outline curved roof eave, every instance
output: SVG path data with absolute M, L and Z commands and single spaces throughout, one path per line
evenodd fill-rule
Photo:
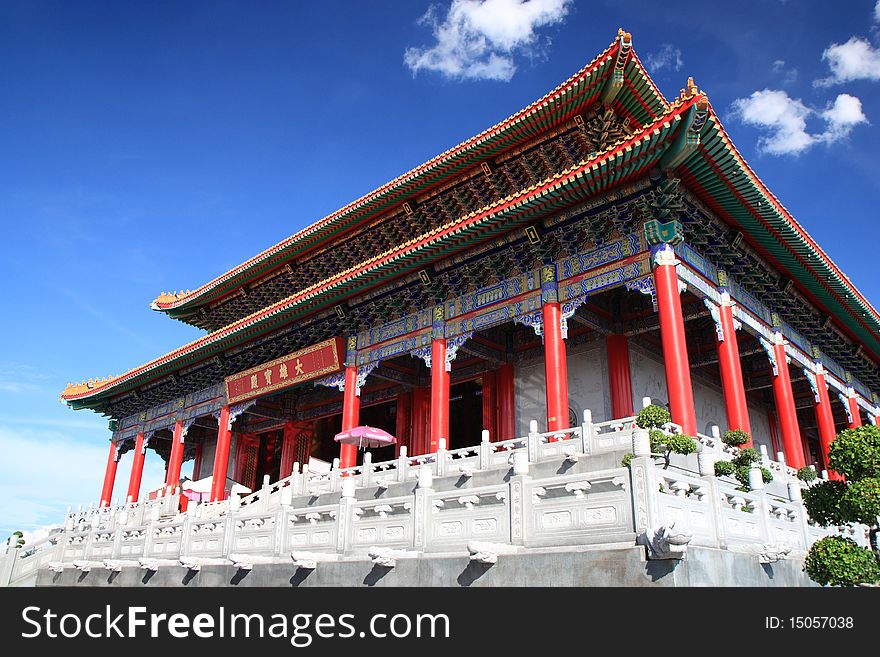
M 768 254 L 780 270 L 790 275 L 795 284 L 815 303 L 841 322 L 855 340 L 867 345 L 880 361 L 880 315 L 761 180 L 735 147 L 714 110 L 710 107 L 709 119 L 701 132 L 702 146 L 684 162 L 684 167 L 693 178 L 683 177 L 686 185 L 705 179 L 711 175 L 741 207 L 740 221 L 731 211 L 726 213 L 743 231 L 762 254 Z M 715 130 L 717 142 L 712 144 L 713 152 L 709 153 L 705 143 Z M 706 170 L 700 158 L 710 157 L 714 166 L 712 171 Z M 709 193 L 700 182 L 703 192 L 698 194 L 704 201 Z M 712 192 L 715 203 L 719 203 L 720 193 Z M 726 209 L 730 210 L 735 202 L 731 200 Z M 837 305 L 842 314 L 829 306 Z M 751 225 L 743 225 L 742 220 L 751 221 Z M 702 175 L 695 173 L 698 169 L 703 171 Z M 810 280 L 804 277 L 805 273 L 810 275 Z
M 620 35 L 607 49 L 574 75 L 541 98 L 499 123 L 424 163 L 273 246 L 193 291 L 178 295 L 170 294 L 161 296 L 150 304 L 152 308 L 184 321 L 182 314 L 233 291 L 241 284 L 283 265 L 284 261 L 354 225 L 343 225 L 346 221 L 361 222 L 392 206 L 401 204 L 414 193 L 423 193 L 426 188 L 442 184 L 448 177 L 477 164 L 492 154 L 493 144 L 501 143 L 499 150 L 507 150 L 518 142 L 532 137 L 535 130 L 542 132 L 582 109 L 580 103 L 600 93 L 606 80 L 610 77 L 621 40 Z M 640 107 L 624 109 L 630 115 L 637 112 L 654 120 L 668 112 L 669 104 L 648 75 L 634 51 L 630 46 L 625 65 L 625 81 L 630 87 Z M 570 101 L 571 92 L 584 93 L 588 95 L 561 112 L 557 105 Z M 593 84 L 587 84 L 595 72 L 601 73 Z
M 591 159 L 516 194 L 497 201 L 454 222 L 438 227 L 419 237 L 313 285 L 302 291 L 196 340 L 129 372 L 86 389 L 81 386 L 72 386 L 62 394 L 62 401 L 82 407 L 88 406 L 77 402 L 105 398 L 110 395 L 124 393 L 134 387 L 168 374 L 195 361 L 210 357 L 218 351 L 238 343 L 244 337 L 255 337 L 272 329 L 305 303 L 322 295 L 326 306 L 334 303 L 331 292 L 339 293 L 340 286 L 370 274 L 376 275 L 392 266 L 399 272 L 402 257 L 429 255 L 442 246 L 441 242 L 462 232 L 469 232 L 486 219 L 501 217 L 516 210 L 528 210 L 535 206 L 544 206 L 566 186 L 576 184 L 583 187 L 597 180 L 599 190 L 613 186 L 654 165 L 665 149 L 657 148 L 651 161 L 641 161 L 638 166 L 619 170 L 612 163 L 618 159 L 626 163 L 642 156 L 654 145 L 670 138 L 693 102 L 677 102 L 668 113 L 626 139 L 620 140 Z

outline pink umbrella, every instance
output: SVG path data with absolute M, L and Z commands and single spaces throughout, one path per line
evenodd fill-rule
M 356 445 L 360 448 L 373 448 L 382 447 L 395 444 L 396 438 L 384 430 L 364 425 L 340 432 L 335 435 L 335 441 L 346 444 Z

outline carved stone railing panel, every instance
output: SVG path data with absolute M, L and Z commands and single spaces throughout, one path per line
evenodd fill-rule
M 629 471 L 623 467 L 610 470 L 557 476 L 526 481 L 523 490 L 524 544 L 528 546 L 581 544 L 620 540 L 626 536 L 633 537 L 632 507 Z
M 437 551 L 466 548 L 467 543 L 473 540 L 510 542 L 510 513 L 508 505 L 508 486 L 504 483 L 499 485 L 439 492 L 432 491 L 427 497 L 427 502 L 425 536 L 426 550 Z

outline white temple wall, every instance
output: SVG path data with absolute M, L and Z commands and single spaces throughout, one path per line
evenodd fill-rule
M 634 405 L 638 408 L 643 397 L 651 397 L 654 402 L 664 406 L 668 401 L 664 365 L 658 355 L 652 354 L 636 345 L 630 344 L 630 358 Z M 727 428 L 726 411 L 721 387 L 707 384 L 692 377 L 697 430 L 705 435 L 710 435 L 712 424 L 717 424 L 723 433 Z M 773 455 L 767 409 L 750 403 L 748 407 L 753 440 L 757 447 L 763 443 L 772 457 Z
M 569 348 L 568 356 L 569 407 L 579 414 L 587 407 L 592 411 L 594 422 L 612 420 L 606 345 L 604 339 Z M 546 430 L 546 399 L 543 357 L 517 364 L 515 370 L 515 388 L 517 435 L 526 435 L 530 419 L 538 420 L 540 430 Z M 664 366 L 660 356 L 630 343 L 630 362 L 633 391 L 633 401 L 636 411 L 640 408 L 642 397 L 650 397 L 654 402 L 665 406 L 668 401 Z M 693 386 L 697 428 L 700 433 L 710 436 L 712 424 L 717 424 L 723 433 L 726 428 L 726 412 L 721 388 L 693 379 Z M 749 411 L 753 440 L 757 445 L 764 444 L 773 457 L 767 409 L 749 404 Z
M 611 411 L 606 350 L 604 340 L 598 340 L 593 342 L 576 346 L 569 349 L 567 354 L 569 394 L 569 405 L 580 417 L 584 409 L 589 408 L 592 412 L 594 421 L 600 422 L 611 419 Z M 529 420 L 537 419 L 541 431 L 546 430 L 546 396 L 544 362 L 542 357 L 534 360 L 515 364 L 515 390 L 517 435 L 525 435 L 528 431 Z
M 217 440 L 216 436 L 205 438 L 202 448 L 202 457 L 200 466 L 200 470 L 195 479 L 201 479 L 210 476 L 213 472 L 214 462 Z M 236 450 L 237 434 L 233 431 L 230 447 L 230 453 L 227 471 L 227 477 L 231 478 L 234 470 L 234 457 Z

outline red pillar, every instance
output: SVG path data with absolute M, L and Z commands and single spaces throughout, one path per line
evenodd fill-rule
M 436 452 L 439 448 L 439 441 L 442 439 L 446 441 L 446 446 L 449 447 L 449 425 L 450 373 L 446 368 L 447 347 L 445 337 L 432 338 L 431 389 L 430 431 L 427 453 Z
M 612 419 L 617 419 L 634 416 L 634 409 L 632 395 L 632 387 L 627 335 L 613 334 L 606 337 L 607 358 L 609 370 L 609 379 L 612 408 Z
M 211 494 L 210 502 L 225 500 L 225 492 L 231 439 L 230 410 L 229 406 L 223 406 L 218 421 L 218 434 L 215 452 Z
M 497 387 L 496 393 L 498 409 L 497 420 L 497 435 L 491 437 L 493 441 L 501 441 L 516 438 L 515 391 L 514 365 L 510 363 L 505 363 L 497 371 L 496 383 Z
M 400 447 L 407 446 L 407 452 L 411 454 L 413 450 L 411 439 L 412 407 L 412 398 L 413 396 L 411 391 L 403 391 L 398 394 L 396 402 L 395 431 L 396 442 L 395 447 L 395 457 L 400 456 Z
M 179 485 L 183 457 L 185 436 L 183 422 L 179 420 L 175 424 L 173 432 L 171 451 L 166 471 L 166 486 L 170 486 L 175 487 Z
M 815 375 L 816 383 L 816 395 L 818 399 L 815 403 L 815 410 L 820 440 L 820 444 L 823 460 L 828 470 L 829 479 L 839 480 L 843 478 L 834 471 L 827 467 L 829 451 L 831 444 L 836 439 L 836 431 L 827 384 L 824 372 L 821 367 Z
M 497 440 L 497 377 L 496 371 L 488 371 L 483 374 L 482 379 L 482 428 L 489 431 L 490 440 Z
M 547 412 L 548 431 L 563 430 L 569 428 L 568 390 L 566 351 L 561 329 L 561 311 L 559 302 L 546 302 L 542 305 Z
M 132 502 L 138 502 L 144 464 L 145 458 L 145 437 L 143 432 L 138 432 L 133 453 L 133 459 L 127 497 Z
M 360 399 L 357 384 L 358 366 L 346 366 L 345 377 L 342 422 L 342 432 L 358 426 L 359 420 Z M 357 445 L 340 444 L 340 468 L 346 468 L 355 466 L 357 461 Z
M 729 430 L 744 430 L 751 436 L 750 421 L 741 367 L 738 344 L 731 304 L 722 302 L 718 309 L 722 335 L 715 334 L 719 360 L 719 365 Z M 750 438 L 743 447 L 753 447 L 752 442 Z
M 800 431 L 798 423 L 789 370 L 784 347 L 780 336 L 777 343 L 772 345 L 776 367 L 776 371 L 773 375 L 773 389 L 776 407 L 779 420 L 783 450 L 787 464 L 797 470 L 805 465 Z
M 848 429 L 854 429 L 863 425 L 861 418 L 860 409 L 856 396 L 848 395 L 847 400 L 850 412 L 851 420 L 848 424 Z
M 117 447 L 116 443 L 110 440 L 110 449 L 106 466 L 99 507 L 106 507 L 111 504 L 116 472 L 118 464 Z
M 411 455 L 420 455 L 427 452 L 427 441 L 430 412 L 430 392 L 428 388 L 424 387 L 418 387 L 413 390 L 412 399 L 412 422 L 411 439 L 410 444 L 411 448 L 409 451 Z
M 692 386 L 677 272 L 675 255 L 671 245 L 662 244 L 657 247 L 654 257 L 654 280 L 658 310 L 662 345 L 670 410 L 673 422 L 680 425 L 685 435 L 695 436 L 697 432 Z
M 281 480 L 291 475 L 296 458 L 297 447 L 296 428 L 293 422 L 289 421 L 284 423 L 283 431 L 282 454 L 281 458 L 280 475 Z

